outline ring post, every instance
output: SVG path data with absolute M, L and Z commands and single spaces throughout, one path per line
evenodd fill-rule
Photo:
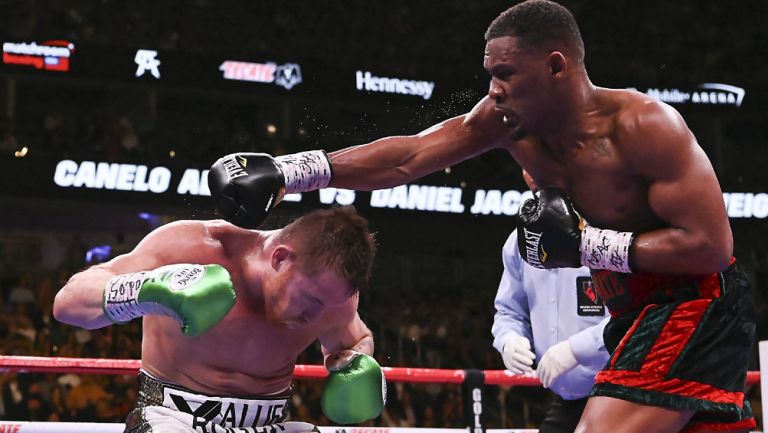
M 465 425 L 468 426 L 470 433 L 485 433 L 485 425 L 483 411 L 483 391 L 485 379 L 483 370 L 467 369 L 465 372 L 465 378 L 462 386 L 464 394 L 464 409 Z

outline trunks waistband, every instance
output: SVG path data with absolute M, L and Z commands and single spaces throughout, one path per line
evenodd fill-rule
M 637 312 L 647 305 L 693 300 L 703 298 L 708 299 L 721 297 L 723 288 L 722 279 L 742 272 L 739 265 L 732 258 L 730 266 L 720 273 L 697 275 L 668 275 L 643 272 L 631 273 L 622 273 L 605 270 L 592 270 L 591 273 L 596 290 L 613 317 L 628 315 Z
M 290 388 L 284 392 L 274 395 L 249 397 L 245 398 L 237 397 L 213 396 L 199 393 L 177 385 L 164 382 L 154 377 L 142 370 L 139 375 L 140 383 L 138 402 L 139 407 L 152 406 L 162 406 L 175 410 L 191 414 L 195 417 L 203 418 L 212 423 L 229 427 L 259 427 L 284 421 L 288 414 L 287 405 L 292 393 Z

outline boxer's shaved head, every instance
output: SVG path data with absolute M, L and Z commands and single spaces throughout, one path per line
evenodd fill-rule
M 579 62 L 583 62 L 584 56 L 584 46 L 579 28 L 573 15 L 563 6 L 548 0 L 529 0 L 512 7 L 500 14 L 489 26 L 485 34 L 486 41 L 497 38 L 506 36 L 519 38 L 523 46 L 551 51 L 564 51 Z

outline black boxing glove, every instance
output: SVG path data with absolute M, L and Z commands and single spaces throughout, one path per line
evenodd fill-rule
M 518 235 L 518 245 L 521 255 L 527 263 L 534 267 L 544 269 L 563 267 L 579 267 L 583 265 L 595 269 L 604 269 L 627 273 L 631 271 L 630 255 L 634 234 L 630 232 L 620 232 L 595 228 L 587 226 L 575 210 L 567 196 L 560 190 L 553 188 L 545 188 L 524 203 L 520 208 L 517 225 Z
M 262 153 L 236 153 L 225 156 L 216 161 L 211 167 L 208 178 L 209 188 L 217 208 L 225 219 L 238 226 L 251 229 L 256 228 L 264 221 L 271 211 L 282 199 L 285 194 L 304 192 L 326 187 L 331 181 L 331 170 L 330 161 L 324 151 L 311 151 L 277 157 Z

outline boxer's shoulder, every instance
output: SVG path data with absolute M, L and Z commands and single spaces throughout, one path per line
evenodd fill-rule
M 615 116 L 617 133 L 629 133 L 638 135 L 651 134 L 659 131 L 668 132 L 687 130 L 685 123 L 678 111 L 669 105 L 663 102 L 636 91 L 624 90 L 617 94 L 615 99 L 618 108 Z
M 622 154 L 624 159 L 635 167 L 641 167 L 643 172 L 652 167 L 654 163 L 669 157 L 671 153 L 680 152 L 684 153 L 695 140 L 679 112 L 667 104 L 649 97 L 638 92 L 626 91 L 620 98 L 619 108 L 614 115 L 613 130 L 614 144 Z
M 171 263 L 176 263 L 182 259 L 196 263 L 207 263 L 223 249 L 223 238 L 221 226 L 231 225 L 222 221 L 179 220 L 164 225 L 156 229 L 142 241 L 142 244 L 165 257 Z

